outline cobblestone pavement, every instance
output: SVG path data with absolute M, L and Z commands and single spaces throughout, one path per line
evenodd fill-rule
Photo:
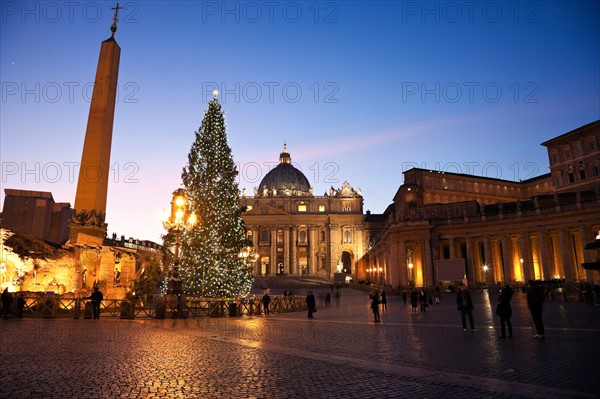
M 305 313 L 296 313 L 221 319 L 206 318 L 179 320 L 123 320 L 104 316 L 100 320 L 44 319 L 0 320 L 0 398 L 327 398 L 426 398 L 430 397 L 511 398 L 521 397 L 558 398 L 600 398 L 598 380 L 600 352 L 600 307 L 578 302 L 549 302 L 544 305 L 545 338 L 533 338 L 533 324 L 525 304 L 524 294 L 516 293 L 513 301 L 515 338 L 499 339 L 499 319 L 492 314 L 496 297 L 474 292 L 476 332 L 463 332 L 452 294 L 443 294 L 442 304 L 429 306 L 426 313 L 412 314 L 399 298 L 388 298 L 388 311 L 382 314 L 382 323 L 373 323 L 367 293 L 343 289 L 339 305 L 320 306 L 314 320 L 307 319 Z

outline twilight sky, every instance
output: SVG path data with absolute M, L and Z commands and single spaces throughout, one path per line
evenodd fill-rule
M 295 166 L 304 172 L 318 196 L 332 187 L 340 187 L 345 180 L 364 193 L 364 211 L 383 212 L 402 183 L 402 172 L 414 166 L 512 180 L 526 179 L 549 172 L 546 151 L 539 143 L 600 118 L 600 5 L 598 1 L 349 2 L 317 2 L 123 1 L 116 39 L 121 48 L 119 94 L 114 125 L 107 213 L 108 233 L 161 242 L 160 211 L 169 205 L 172 191 L 181 186 L 180 175 L 212 91 L 217 87 L 227 117 L 228 139 L 240 172 L 240 186 L 249 192 L 276 163 L 285 141 Z M 73 202 L 93 83 L 101 41 L 109 37 L 114 2 L 47 2 L 0 1 L 0 145 L 2 206 L 5 188 L 51 191 L 56 202 Z

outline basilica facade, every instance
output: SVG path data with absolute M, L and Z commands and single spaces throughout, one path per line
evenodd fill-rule
M 322 196 L 315 196 L 308 180 L 302 172 L 292 165 L 291 155 L 284 144 L 277 166 L 268 172 L 254 191 L 254 196 L 247 196 L 243 192 L 240 199 L 241 205 L 247 207 L 243 217 L 247 231 L 247 238 L 253 243 L 253 250 L 258 256 L 253 265 L 254 275 L 271 275 L 319 276 L 332 279 L 337 272 L 348 275 L 357 275 L 359 265 L 365 253 L 367 241 L 364 228 L 363 199 L 360 189 L 356 190 L 346 181 L 340 188 L 332 188 Z

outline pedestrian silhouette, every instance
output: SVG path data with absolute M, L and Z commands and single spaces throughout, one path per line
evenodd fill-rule
M 373 312 L 374 318 L 374 322 L 380 322 L 380 318 L 379 307 L 380 299 L 379 292 L 378 290 L 374 292 L 373 291 L 370 295 L 371 301 L 371 308 Z
M 410 300 L 412 309 L 412 313 L 417 313 L 417 308 L 419 296 L 418 290 L 415 288 L 411 291 Z
M 419 290 L 418 297 L 420 305 L 420 310 L 422 313 L 425 312 L 428 305 L 427 300 L 427 295 L 424 289 L 422 288 Z
M 384 291 L 382 288 L 381 293 L 381 309 L 383 312 L 387 312 L 387 301 L 385 289 Z
M 506 338 L 505 323 L 508 327 L 508 338 L 513 338 L 512 324 L 510 319 L 512 314 L 512 310 L 510 302 L 512 298 L 514 292 L 508 284 L 500 291 L 500 294 L 498 300 L 499 302 L 497 306 L 496 313 L 500 317 L 501 327 L 501 334 L 498 338 Z
M 263 305 L 264 309 L 264 313 L 266 316 L 270 315 L 269 305 L 271 300 L 270 295 L 269 297 L 268 292 L 265 292 L 264 296 L 262 298 Z
M 540 338 L 544 336 L 545 331 L 543 322 L 542 317 L 542 308 L 544 299 L 543 292 L 541 288 L 534 280 L 529 280 L 528 284 L 527 297 L 527 303 L 535 325 L 536 329 L 536 333 L 533 338 Z
M 6 287 L 0 296 L 0 299 L 2 303 L 2 316 L 5 320 L 8 319 L 8 316 L 12 302 L 12 295 L 8 290 Z
M 16 301 L 16 317 L 20 319 L 21 318 L 23 317 L 23 311 L 25 306 L 25 302 L 24 293 L 23 295 L 22 293 L 18 295 Z
M 466 319 L 465 316 L 468 316 L 470 326 L 472 331 L 475 331 L 472 312 L 474 308 L 473 309 L 473 304 L 468 290 L 464 283 L 460 283 L 459 289 L 457 293 L 456 301 L 458 310 L 461 311 L 461 318 L 463 329 L 463 331 L 467 331 Z
M 308 313 L 308 318 L 313 318 L 313 313 L 316 312 L 316 303 L 315 298 L 312 291 L 309 291 L 307 297 L 306 296 L 306 301 Z
M 94 286 L 92 294 L 88 297 L 85 298 L 87 299 L 91 299 L 92 304 L 93 316 L 94 319 L 99 319 L 101 303 L 103 299 L 103 295 L 101 291 L 100 292 L 98 286 Z

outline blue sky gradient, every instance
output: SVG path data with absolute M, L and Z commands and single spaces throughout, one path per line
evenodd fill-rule
M 402 172 L 413 166 L 516 180 L 531 178 L 549 172 L 546 151 L 539 143 L 600 118 L 600 6 L 598 1 L 478 2 L 273 2 L 151 1 L 123 3 L 116 38 L 122 50 L 111 162 L 114 166 L 109 189 L 107 216 L 108 232 L 158 241 L 163 231 L 158 214 L 169 204 L 171 192 L 180 186 L 180 175 L 213 88 L 221 89 L 220 99 L 227 116 L 229 142 L 240 171 L 240 185 L 249 192 L 275 164 L 285 141 L 295 165 L 305 173 L 318 196 L 346 180 L 363 191 L 366 210 L 382 213 L 402 183 Z M 41 2 L 0 1 L 0 75 L 2 86 L 0 115 L 2 187 L 52 192 L 56 201 L 73 203 L 91 92 L 101 41 L 110 36 L 113 2 Z

